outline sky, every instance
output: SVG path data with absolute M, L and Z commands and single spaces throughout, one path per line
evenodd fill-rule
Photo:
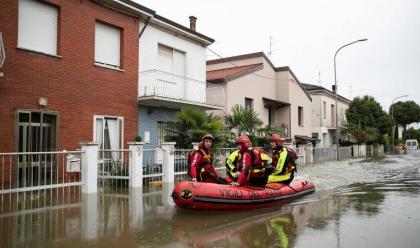
M 187 0 L 170 1 L 166 0 L 134 0 L 139 3 L 154 10 L 160 15 L 185 26 L 189 27 L 189 16 L 193 15 L 197 17 L 197 31 L 216 40 L 209 48 L 224 57 L 262 51 L 268 55 L 270 48 L 270 36 L 272 44 L 271 60 L 275 66 L 290 66 L 301 82 L 320 85 L 329 89 L 334 82 L 334 54 L 338 48 L 353 41 L 365 38 L 369 41 L 356 43 L 341 50 L 337 56 L 337 75 L 338 93 L 350 99 L 367 94 L 375 97 L 387 112 L 394 98 L 403 95 L 410 95 L 400 100 L 412 100 L 420 104 L 420 0 L 302 0 Z M 207 50 L 207 59 L 217 59 L 218 57 Z

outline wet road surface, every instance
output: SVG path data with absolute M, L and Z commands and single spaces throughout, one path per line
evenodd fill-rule
M 53 190 L 15 195 L 0 195 L 0 247 L 190 247 L 420 247 L 420 153 L 416 152 L 407 155 L 391 156 L 378 160 L 366 160 L 360 159 L 341 162 L 331 162 L 299 168 L 298 175 L 308 177 L 316 186 L 316 192 L 288 203 L 271 208 L 242 212 L 221 212 L 217 213 L 184 211 L 174 208 L 170 195 L 173 185 L 158 186 L 155 192 L 147 193 L 136 191 L 117 193 L 100 193 L 92 195 L 81 195 L 78 189 Z

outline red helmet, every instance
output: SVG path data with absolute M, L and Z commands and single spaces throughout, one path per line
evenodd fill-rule
M 277 145 L 280 145 L 282 143 L 282 139 L 280 135 L 275 133 L 272 133 L 269 138 L 269 141 L 273 141 L 276 142 Z
M 209 139 L 213 141 L 214 141 L 214 137 L 210 134 L 206 134 L 202 137 L 202 141 L 203 143 L 205 139 Z
M 240 135 L 242 136 L 238 136 L 235 141 L 236 141 L 237 144 L 241 144 L 240 143 L 244 144 L 245 147 L 248 148 L 252 147 L 252 143 L 249 138 L 249 137 L 245 135 Z

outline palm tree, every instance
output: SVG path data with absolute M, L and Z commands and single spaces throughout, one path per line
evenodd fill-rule
M 236 130 L 236 134 L 246 133 L 250 135 L 256 135 L 257 131 L 261 129 L 263 123 L 258 117 L 257 113 L 251 109 L 246 109 L 240 105 L 234 105 L 231 110 L 230 114 L 225 116 L 225 123 L 228 130 Z
M 169 124 L 165 131 L 165 134 L 168 139 L 176 142 L 178 144 L 176 146 L 180 148 L 190 148 L 192 142 L 196 142 L 200 141 L 202 136 L 207 133 L 212 134 L 215 138 L 214 147 L 218 147 L 225 141 L 226 135 L 223 122 L 221 118 L 212 114 L 213 113 L 207 113 L 203 110 L 198 108 L 190 107 L 183 107 L 176 115 L 178 120 L 175 122 Z

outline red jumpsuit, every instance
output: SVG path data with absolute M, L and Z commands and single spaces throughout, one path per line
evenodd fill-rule
M 250 185 L 248 178 L 248 173 L 249 175 L 252 165 L 252 158 L 250 152 L 246 151 L 242 153 L 242 160 L 241 165 L 242 163 L 242 168 L 241 173 L 237 182 L 238 182 L 240 186 L 246 186 Z
M 199 181 L 215 183 L 219 182 L 218 181 L 218 176 L 212 164 L 212 159 L 210 154 L 200 143 L 200 145 L 199 149 L 195 151 L 192 155 L 192 159 L 191 163 L 190 174 L 192 178 L 196 178 L 198 182 Z

